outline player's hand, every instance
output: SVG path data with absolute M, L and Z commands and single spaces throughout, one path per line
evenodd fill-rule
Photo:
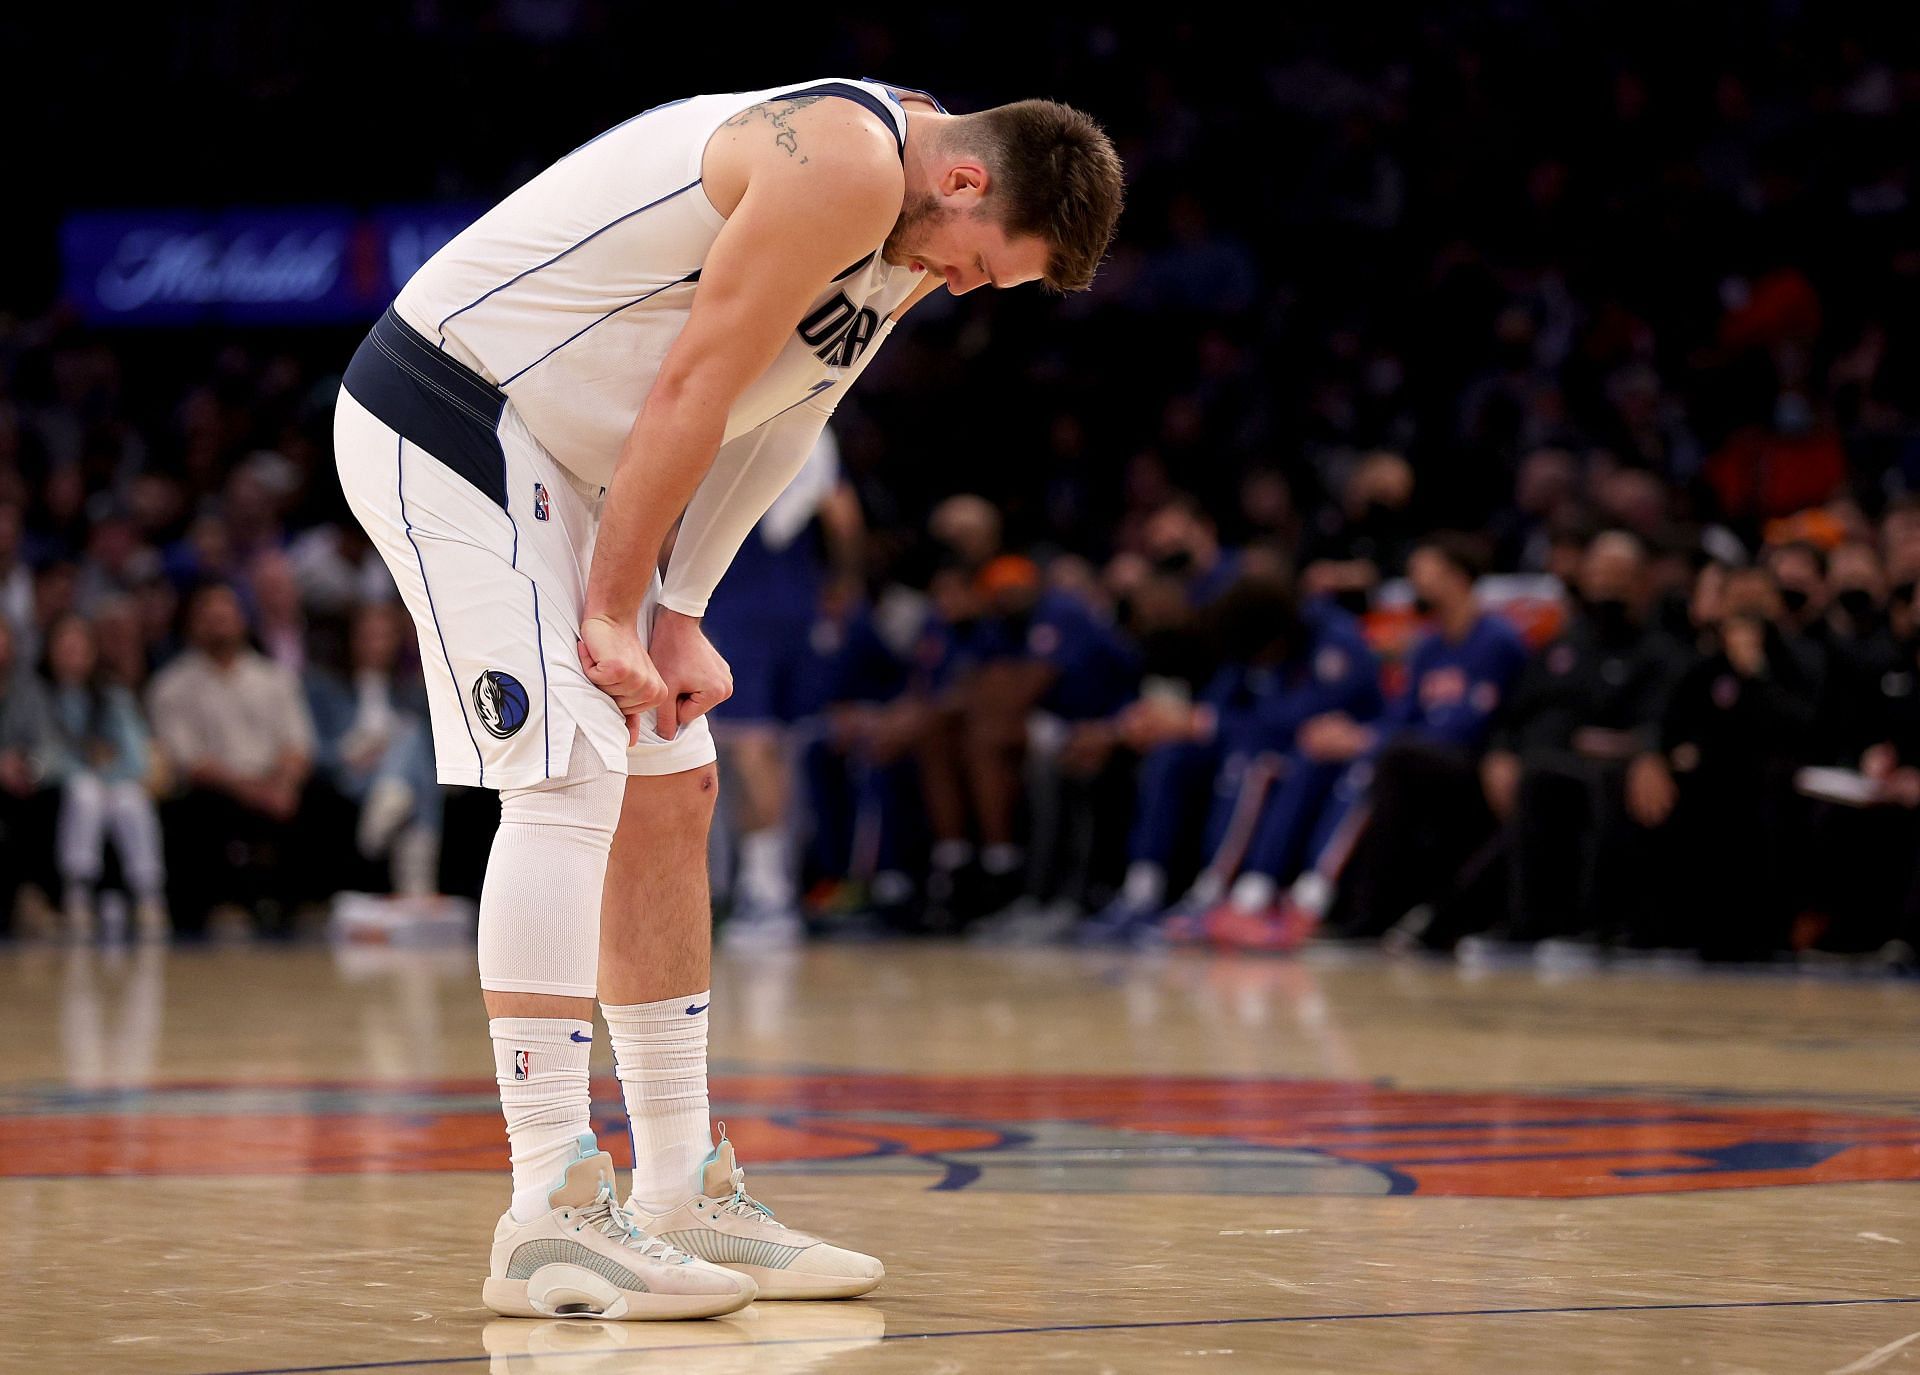
M 1661 825 L 1671 813 L 1677 799 L 1677 787 L 1664 758 L 1655 752 L 1638 755 L 1630 764 L 1626 780 L 1626 799 L 1630 813 L 1641 826 L 1652 828 Z
M 629 744 L 638 743 L 641 715 L 648 710 L 659 710 L 669 699 L 661 674 L 639 639 L 636 627 L 604 617 L 590 617 L 583 621 L 576 650 L 587 679 L 613 699 L 629 724 Z
M 1347 762 L 1363 754 L 1370 744 L 1370 732 L 1342 712 L 1329 712 L 1312 718 L 1302 724 L 1298 734 L 1298 744 L 1307 757 L 1318 762 Z
M 663 739 L 674 739 L 678 731 L 730 697 L 734 688 L 730 667 L 705 636 L 700 621 L 662 607 L 656 611 L 650 637 L 653 661 L 665 684 L 665 699 L 657 719 L 657 731 Z
M 1496 817 L 1504 819 L 1512 812 L 1516 801 L 1522 769 L 1518 756 L 1511 752 L 1502 750 L 1491 750 L 1483 758 L 1480 769 L 1483 791 L 1490 809 Z

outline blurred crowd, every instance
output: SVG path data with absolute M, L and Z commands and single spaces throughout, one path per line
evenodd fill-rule
M 929 298 L 870 367 L 805 492 L 751 542 L 716 598 L 709 633 L 735 664 L 738 697 L 717 715 L 727 779 L 715 875 L 736 940 L 921 928 L 1010 940 L 1187 941 L 1276 950 L 1332 935 L 1438 948 L 1574 942 L 1753 959 L 1806 950 L 1904 953 L 1920 921 L 1920 642 L 1913 617 L 1920 539 L 1920 217 L 1914 214 L 1920 56 L 1873 13 L 1785 6 L 1650 31 L 1616 8 L 1430 13 L 1399 27 L 1336 15 L 1280 20 L 1280 41 L 1250 45 L 1196 23 L 1043 27 L 1020 65 L 984 69 L 937 15 L 836 28 L 802 69 L 871 74 L 932 89 L 952 109 L 1052 93 L 1106 119 L 1132 177 L 1120 244 L 1095 290 L 1063 303 L 1017 292 Z M 485 854 L 487 805 L 434 784 L 415 634 L 332 482 L 330 406 L 354 331 L 92 332 L 51 299 L 16 298 L 0 336 L 0 921 L 92 931 L 109 901 L 139 930 L 291 930 L 333 890 L 467 891 Z M 458 81 L 529 92 L 487 151 L 445 149 L 426 190 L 479 200 L 645 103 L 628 82 L 591 80 L 631 38 L 620 7 L 501 5 L 389 15 L 369 63 L 461 61 Z M 423 150 L 408 145 L 339 165 L 235 156 L 208 196 L 420 196 Z M 300 19 L 265 24 L 244 144 L 328 119 Z M 183 40 L 138 79 L 217 92 L 243 79 Z M 686 90 L 749 85 L 693 56 Z M 122 185 L 144 192 L 136 132 Z

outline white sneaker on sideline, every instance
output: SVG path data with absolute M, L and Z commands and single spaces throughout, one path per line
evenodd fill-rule
M 752 1278 L 762 1300 L 856 1298 L 876 1288 L 886 1272 L 879 1260 L 790 1229 L 775 1219 L 771 1210 L 745 1193 L 743 1170 L 737 1166 L 732 1146 L 721 1123 L 719 1143 L 703 1163 L 702 1192 L 660 1215 L 651 1215 L 629 1202 L 637 1222 L 660 1239 L 711 1262 Z
M 506 1213 L 495 1228 L 490 1275 L 483 1288 L 483 1302 L 502 1316 L 537 1318 L 577 1317 L 616 1320 L 663 1320 L 713 1317 L 742 1309 L 756 1298 L 757 1288 L 751 1277 L 706 1262 L 647 1235 L 615 1200 L 613 1162 L 588 1133 L 580 1136 L 575 1159 L 548 1198 L 553 1210 L 525 1224 Z
M 804 921 L 796 909 L 742 904 L 720 927 L 719 936 L 722 946 L 729 949 L 746 950 L 789 949 L 804 943 L 806 935 Z

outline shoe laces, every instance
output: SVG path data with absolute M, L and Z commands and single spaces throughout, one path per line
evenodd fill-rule
M 611 1185 L 602 1179 L 595 1201 L 574 1212 L 576 1231 L 589 1227 L 620 1245 L 636 1251 L 644 1258 L 672 1264 L 686 1263 L 692 1259 L 690 1255 L 647 1233 L 635 1222 L 631 1214 L 616 1201 Z
M 785 1224 L 778 1222 L 770 1208 L 750 1196 L 744 1188 L 744 1169 L 736 1164 L 730 1175 L 733 1192 L 727 1199 L 716 1204 L 715 1213 L 752 1218 L 764 1221 L 784 1228 Z M 716 1124 L 721 1144 L 728 1144 L 725 1122 Z
M 737 1167 L 732 1173 L 733 1194 L 718 1205 L 716 1211 L 723 1214 L 754 1218 L 782 1227 L 786 1226 L 777 1220 L 772 1210 L 747 1193 L 744 1186 L 744 1171 Z

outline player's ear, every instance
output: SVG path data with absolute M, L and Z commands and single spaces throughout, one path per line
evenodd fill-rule
M 941 182 L 941 190 L 950 198 L 976 201 L 985 194 L 989 177 L 986 168 L 977 161 L 963 160 L 950 165 Z

